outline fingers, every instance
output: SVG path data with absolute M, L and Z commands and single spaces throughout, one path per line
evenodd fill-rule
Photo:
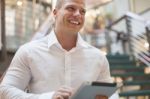
M 73 91 L 72 88 L 63 86 L 64 87 L 59 88 L 55 93 L 53 97 L 53 99 L 69 99 L 69 98 L 72 94 Z
M 55 99 L 60 99 L 58 98 L 63 99 L 68 99 L 70 95 L 68 93 L 62 92 L 56 92 L 56 96 L 57 98 Z
M 64 93 L 71 95 L 73 91 L 72 88 L 68 87 L 60 87 L 62 88 L 58 89 L 59 92 Z

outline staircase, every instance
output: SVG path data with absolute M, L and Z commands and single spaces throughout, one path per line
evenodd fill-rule
M 129 56 L 130 55 L 123 55 L 118 54 L 114 55 L 107 55 L 108 60 L 110 64 L 110 69 L 112 77 L 114 77 L 114 81 L 118 83 L 122 82 L 121 83 L 124 85 L 120 88 L 119 92 L 119 96 L 124 99 L 131 99 L 129 98 L 136 99 L 150 99 L 150 72 L 148 71 L 150 68 L 145 65 L 139 64 L 136 62 L 131 60 Z

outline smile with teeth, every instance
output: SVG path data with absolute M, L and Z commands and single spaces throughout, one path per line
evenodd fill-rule
M 77 21 L 70 21 L 70 23 L 77 25 L 81 24 Z

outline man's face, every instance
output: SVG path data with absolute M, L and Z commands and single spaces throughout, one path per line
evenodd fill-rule
M 56 28 L 62 30 L 67 30 L 69 33 L 69 31 L 72 32 L 77 32 L 82 28 L 84 24 L 85 14 L 86 10 L 85 12 L 85 1 L 83 0 L 64 0 L 60 9 L 55 9 L 54 12 L 56 22 L 55 25 Z

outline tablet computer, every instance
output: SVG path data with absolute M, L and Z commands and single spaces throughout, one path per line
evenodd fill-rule
M 116 83 L 110 83 L 96 82 L 91 82 L 93 83 L 85 82 L 87 83 L 83 83 L 78 90 L 74 93 L 70 99 L 96 99 L 94 98 L 98 95 L 106 96 L 108 97 L 112 96 L 113 92 L 114 94 L 117 89 L 117 87 Z

